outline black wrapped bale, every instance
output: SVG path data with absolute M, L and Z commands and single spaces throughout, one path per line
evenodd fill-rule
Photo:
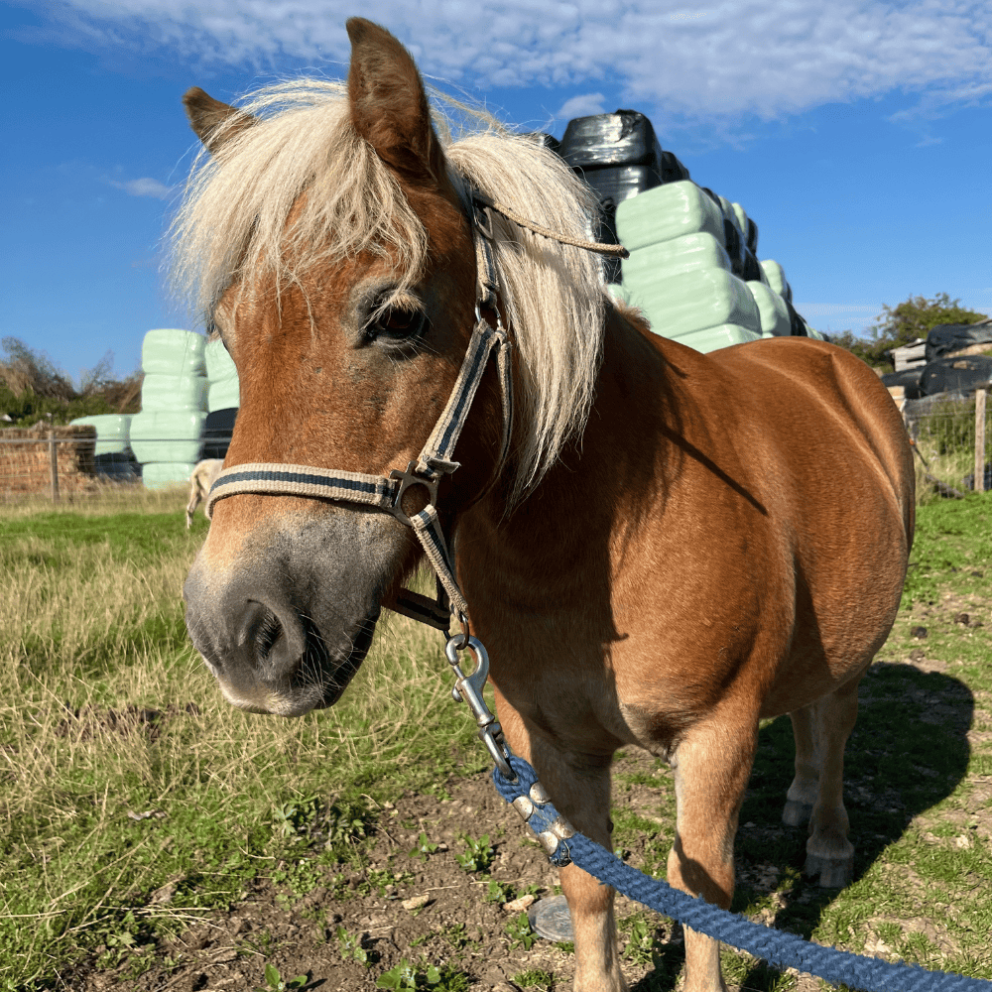
M 739 229 L 732 221 L 724 216 L 724 239 L 727 252 L 730 258 L 733 274 L 739 278 L 745 278 L 745 249 L 742 243 Z
M 757 253 L 758 237 L 758 226 L 749 216 L 747 218 L 746 245 L 749 251 L 756 257 Z
M 939 358 L 928 363 L 923 370 L 920 380 L 920 387 L 924 395 L 933 396 L 950 392 L 959 392 L 968 393 L 992 383 L 992 357 L 981 355 L 965 356 Z
M 596 236 L 600 242 L 613 244 L 618 243 L 615 218 L 617 206 L 626 199 L 662 184 L 662 152 L 649 119 L 644 115 L 632 110 L 619 110 L 612 114 L 604 114 L 573 119 L 567 126 L 558 150 L 564 159 L 597 193 L 602 210 L 601 223 Z M 619 260 L 609 259 L 604 264 L 607 282 L 618 283 L 623 279 Z
M 808 337 L 805 322 L 795 309 L 790 301 L 786 299 L 785 302 L 790 318 L 791 336 L 795 336 Z
M 662 181 L 665 183 L 681 181 L 691 179 L 690 172 L 672 152 L 663 149 L 661 156 L 661 169 Z
M 930 330 L 927 336 L 925 348 L 925 358 L 928 363 L 948 353 L 961 350 L 976 344 L 992 342 L 992 319 L 977 324 L 965 325 L 953 325 L 949 324 L 937 325 Z
M 203 434 L 203 445 L 201 458 L 205 459 L 222 458 L 226 456 L 238 412 L 237 407 L 218 410 L 208 414 L 204 423 Z
M 745 281 L 751 281 L 762 282 L 764 274 L 755 256 L 749 248 L 745 248 L 743 268 L 744 273 L 742 277 Z
M 555 152 L 560 154 L 560 143 L 558 139 L 551 135 L 545 132 L 529 132 L 526 136 L 531 138 L 537 143 Z
M 650 121 L 646 116 L 636 111 L 621 109 L 612 114 L 603 114 L 573 119 L 568 124 L 560 144 L 560 154 L 571 167 L 578 170 L 597 169 L 612 166 L 647 166 L 655 170 L 660 176 L 662 151 Z
M 917 367 L 886 374 L 881 377 L 881 381 L 887 388 L 894 387 L 903 387 L 905 391 L 905 399 L 910 400 L 919 399 L 923 394 L 921 389 L 920 382 L 924 366 Z
M 140 478 L 140 467 L 132 454 L 128 451 L 95 455 L 94 460 L 95 475 L 103 476 L 112 480 L 122 482 L 135 481 Z

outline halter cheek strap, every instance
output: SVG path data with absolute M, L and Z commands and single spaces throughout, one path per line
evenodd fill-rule
M 491 357 L 495 356 L 503 409 L 503 432 L 498 466 L 504 462 L 509 450 L 513 422 L 510 341 L 496 309 L 497 276 L 490 241 L 492 228 L 487 204 L 475 204 L 473 220 L 479 277 L 476 323 L 452 393 L 416 462 L 410 462 L 404 471 L 392 470 L 388 477 L 281 463 L 245 463 L 222 471 L 208 494 L 206 509 L 209 518 L 218 500 L 240 494 L 292 495 L 361 504 L 391 513 L 414 532 L 436 574 L 439 592 L 436 600 L 402 588 L 393 609 L 445 632 L 449 629 L 452 609 L 463 626 L 468 622 L 468 604 L 456 581 L 454 566 L 436 507 L 439 483 L 460 466 L 452 457 Z M 427 493 L 427 504 L 411 516 L 402 508 L 406 490 L 421 486 Z M 482 316 L 482 308 L 496 311 L 498 324 L 495 328 Z

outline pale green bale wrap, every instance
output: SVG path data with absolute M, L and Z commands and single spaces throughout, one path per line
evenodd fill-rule
M 755 336 L 761 335 L 760 316 L 754 298 L 743 281 L 722 269 L 700 269 L 675 276 L 654 280 L 649 284 L 629 286 L 630 302 L 643 310 L 652 324 L 652 329 L 663 336 L 681 339 L 688 333 L 725 324 L 731 324 L 745 328 Z
M 730 323 L 726 323 L 712 327 L 696 330 L 680 336 L 676 339 L 681 343 L 693 348 L 698 351 L 706 353 L 726 347 L 759 339 L 761 335 L 750 328 Z
M 142 411 L 202 411 L 206 410 L 208 379 L 201 375 L 180 375 L 146 374 L 142 382 L 141 393 Z
M 786 300 L 792 303 L 792 291 L 785 277 L 783 268 L 779 263 L 773 260 L 762 260 L 758 263 L 766 275 L 770 287 Z
M 197 462 L 159 462 L 143 464 L 142 469 L 142 482 L 146 489 L 162 489 L 187 485 Z
M 701 269 L 720 269 L 730 272 L 731 266 L 730 259 L 722 243 L 712 233 L 702 232 L 678 237 L 634 250 L 622 264 L 624 284 L 634 289 L 648 286 L 658 278 L 666 278 Z
M 134 415 L 131 426 L 131 447 L 137 460 L 143 464 L 155 462 L 198 462 L 200 453 L 201 439 L 206 413 L 201 411 L 149 411 Z
M 791 332 L 791 320 L 784 299 L 767 285 L 757 281 L 749 281 L 745 284 L 753 297 L 758 308 L 762 336 L 789 336 Z
M 616 227 L 619 241 L 631 252 L 644 247 L 689 234 L 708 232 L 724 245 L 723 215 L 719 207 L 697 186 L 690 179 L 659 186 L 624 200 L 617 208 Z
M 210 382 L 207 395 L 207 409 L 210 413 L 223 409 L 236 408 L 240 406 L 239 379 L 235 377 Z
M 142 351 L 142 369 L 147 374 L 180 375 L 205 375 L 204 352 L 206 340 L 202 335 L 180 329 L 155 329 L 147 332 L 143 340 Z
M 707 353 L 718 349 L 759 339 L 761 335 L 746 327 L 729 323 L 725 323 L 713 327 L 698 329 L 678 335 L 663 335 L 702 353 Z
M 221 339 L 217 338 L 206 344 L 204 354 L 206 373 L 207 378 L 212 382 L 229 379 L 237 376 L 237 370 L 234 362 Z
M 129 449 L 130 426 L 133 414 L 106 414 L 79 418 L 71 421 L 71 425 L 84 425 L 93 426 L 96 431 L 96 439 L 94 456 L 111 455 L 126 455 Z

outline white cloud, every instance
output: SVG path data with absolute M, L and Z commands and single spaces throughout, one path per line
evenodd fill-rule
M 110 180 L 111 185 L 126 192 L 130 195 L 165 199 L 171 195 L 173 188 L 162 183 L 152 178 L 145 177 L 127 181 Z
M 589 93 L 575 96 L 567 100 L 558 111 L 556 116 L 560 119 L 564 119 L 601 114 L 605 112 L 604 95 L 600 93 Z
M 498 86 L 579 86 L 601 79 L 618 85 L 627 100 L 643 102 L 689 118 L 734 119 L 750 113 L 770 120 L 826 103 L 880 96 L 898 90 L 920 94 L 917 106 L 899 116 L 925 118 L 939 115 L 949 106 L 986 102 L 992 95 L 992 6 L 964 0 L 834 0 L 747 0 L 736 4 L 702 1 L 685 10 L 670 10 L 651 0 L 370 0 L 364 13 L 390 28 L 412 51 L 423 71 L 461 85 Z M 288 59 L 311 65 L 346 61 L 349 49 L 343 23 L 355 6 L 342 0 L 203 0 L 195 5 L 166 0 L 64 0 L 41 11 L 59 22 L 62 43 L 167 53 L 206 64 L 270 66 Z

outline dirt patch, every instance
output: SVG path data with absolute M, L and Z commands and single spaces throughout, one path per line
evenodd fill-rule
M 538 888 L 538 895 L 553 895 L 559 877 L 512 809 L 501 800 L 486 775 L 447 781 L 445 799 L 409 794 L 382 810 L 375 836 L 364 844 L 366 867 L 321 868 L 317 886 L 302 896 L 293 895 L 292 884 L 259 877 L 232 911 L 203 919 L 174 939 L 142 948 L 113 972 L 84 967 L 66 980 L 73 992 L 240 992 L 264 985 L 265 962 L 275 965 L 284 978 L 310 975 L 310 988 L 331 992 L 373 992 L 377 978 L 404 959 L 415 964 L 419 960 L 468 974 L 474 989 L 571 989 L 575 961 L 570 947 L 538 939 L 528 947 L 506 929 L 520 916 L 487 899 L 491 881 L 510 887 L 515 894 Z M 488 873 L 467 872 L 456 862 L 466 836 L 489 835 L 495 856 Z M 654 970 L 648 954 L 632 953 L 633 935 L 621 931 L 621 947 L 627 951 L 623 970 L 631 987 L 646 992 L 652 986 L 644 979 Z M 680 969 L 684 960 L 681 929 L 650 913 L 654 946 L 665 946 L 672 966 Z M 776 867 L 745 862 L 740 865 L 741 883 L 770 890 L 778 876 Z M 624 806 L 650 816 L 652 791 L 659 795 L 670 784 L 660 780 L 658 789 L 635 784 L 624 794 Z M 617 774 L 651 775 L 655 769 L 654 758 L 636 751 L 616 762 Z M 172 887 L 166 886 L 153 895 L 151 910 L 181 916 L 184 908 L 171 906 Z M 300 861 L 275 864 L 273 874 L 291 873 L 312 858 L 302 849 Z M 643 908 L 619 896 L 616 915 L 622 920 Z M 414 857 L 422 832 L 439 850 Z M 800 976 L 798 989 L 811 991 L 819 985 Z M 369 965 L 355 959 L 355 949 L 361 950 Z M 539 980 L 541 973 L 554 976 L 551 985 Z M 629 857 L 637 865 L 643 846 Z

